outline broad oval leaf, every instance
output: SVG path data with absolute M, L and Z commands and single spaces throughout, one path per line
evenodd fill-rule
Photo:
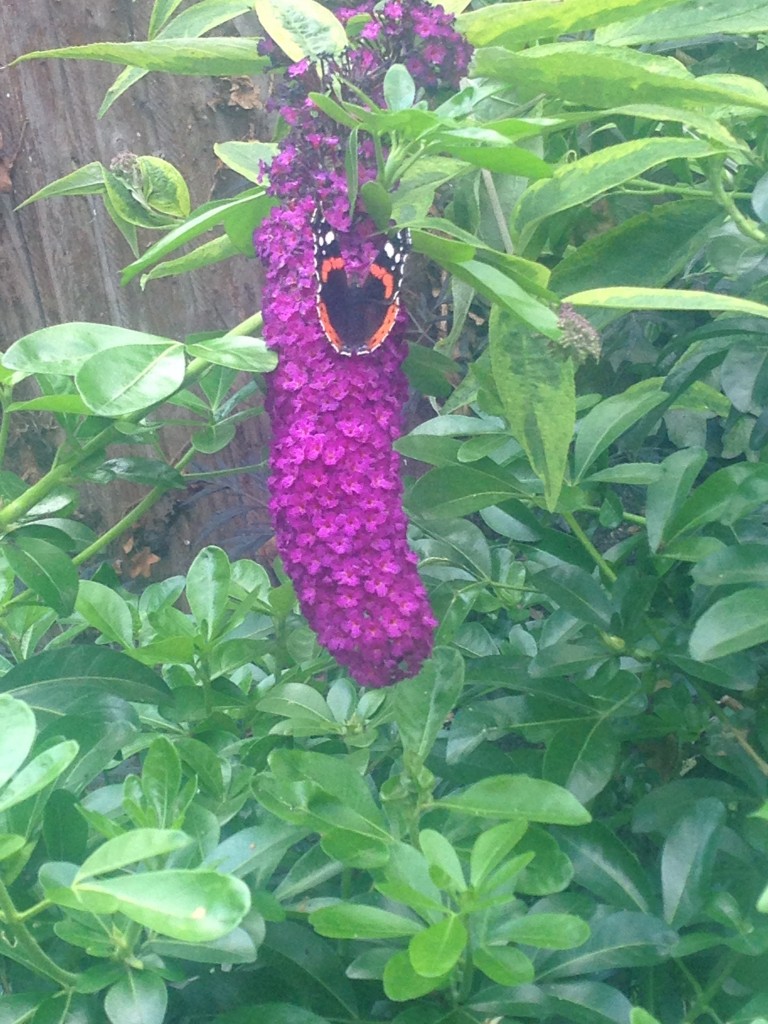
M 375 907 L 346 904 L 338 904 L 333 906 L 324 907 L 310 914 L 309 922 L 318 933 L 329 938 L 350 939 L 388 939 L 416 935 L 424 927 L 416 920 Z
M 117 345 L 105 352 L 99 352 L 85 360 L 75 376 L 75 383 L 84 401 L 96 414 L 113 417 L 122 416 L 145 409 L 167 398 L 181 387 L 185 371 L 184 346 L 174 341 L 143 342 L 126 345 Z
M 150 971 L 130 971 L 107 991 L 104 1001 L 104 1010 L 112 1024 L 162 1024 L 165 1018 L 168 1000 L 166 985 L 160 976 Z
M 449 914 L 437 923 L 419 931 L 409 942 L 408 955 L 412 966 L 418 975 L 428 978 L 439 978 L 450 972 L 457 963 L 468 942 L 467 930 L 460 917 L 455 914 Z
M 349 43 L 343 26 L 332 12 L 314 0 L 255 0 L 254 8 L 264 30 L 292 61 L 297 62 L 306 57 L 317 57 L 321 55 L 333 55 L 344 49 Z
M 2 743 L 0 743 L 0 786 L 4 785 L 14 775 L 26 758 L 32 746 L 36 732 L 36 726 L 34 714 L 27 704 L 7 694 L 1 694 L 0 699 L 0 720 L 2 724 Z
M 738 591 L 715 602 L 696 622 L 690 637 L 689 646 L 691 656 L 700 661 L 707 661 L 750 648 L 768 641 L 768 589 L 756 587 Z
M 182 831 L 150 828 L 139 828 L 108 840 L 86 859 L 79 869 L 75 878 L 75 884 L 87 878 L 115 871 L 130 864 L 139 862 L 155 856 L 161 856 L 188 845 L 194 840 Z
M 168 870 L 129 875 L 111 879 L 88 880 L 72 886 L 84 907 L 96 913 L 105 912 L 99 907 L 110 906 L 130 919 L 160 934 L 190 942 L 202 942 L 220 938 L 238 925 L 250 908 L 250 890 L 240 879 L 203 869 L 198 871 Z
M 523 775 L 501 775 L 486 778 L 436 802 L 437 807 L 481 817 L 490 817 L 502 819 L 517 819 L 554 824 L 581 825 L 591 820 L 589 813 L 568 791 L 553 783 Z

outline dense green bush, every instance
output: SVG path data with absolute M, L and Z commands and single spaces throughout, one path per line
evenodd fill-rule
M 7 468 L 1 473 L 0 630 L 3 646 L 0 710 L 0 1022 L 196 1022 L 294 1024 L 386 1020 L 409 1024 L 538 1020 L 555 1024 L 756 1024 L 768 1017 L 767 760 L 764 669 L 768 622 L 766 288 L 768 201 L 766 8 L 752 0 L 623 0 L 455 4 L 459 28 L 476 48 L 471 80 L 429 113 L 401 71 L 387 111 L 318 97 L 328 115 L 399 154 L 401 173 L 361 190 L 365 201 L 414 231 L 416 249 L 452 274 L 452 329 L 432 348 L 414 344 L 407 366 L 413 386 L 431 399 L 435 413 L 396 444 L 402 455 L 431 467 L 409 483 L 407 506 L 439 625 L 435 654 L 417 677 L 388 690 L 361 690 L 337 668 L 298 614 L 290 581 L 213 546 L 198 552 L 187 573 L 129 593 L 99 555 L 164 492 L 181 486 L 194 453 L 221 450 L 250 409 L 237 372 L 268 373 L 276 359 L 258 339 L 258 315 L 221 337 L 177 341 L 95 324 L 67 324 L 39 331 L 12 344 L 0 366 L 3 451 L 14 417 L 54 414 L 66 439 L 51 471 L 31 486 Z M 191 212 L 182 174 L 155 157 L 80 169 L 35 196 L 97 193 L 134 247 L 139 226 L 166 231 L 124 271 L 126 280 L 179 273 L 249 250 L 251 233 L 273 205 L 258 176 L 274 149 L 263 143 L 222 143 L 217 155 L 254 184 L 245 193 Z M 197 74 L 258 74 L 265 64 L 252 39 L 200 36 L 248 9 L 248 3 L 202 0 L 176 15 L 174 0 L 154 0 L 148 43 L 100 43 L 44 54 L 126 63 L 103 109 L 148 69 Z M 344 29 L 312 0 L 258 1 L 262 22 L 292 58 L 337 47 Z M 134 514 L 97 538 L 74 516 L 82 483 L 121 477 L 152 488 Z M 167 400 L 185 410 L 190 444 L 178 461 L 109 456 L 109 446 L 155 443 Z M 603 339 L 600 360 L 583 357 L 595 338 L 569 306 L 588 317 Z M 17 401 L 16 384 L 32 376 L 41 397 Z M 213 227 L 221 234 L 179 256 L 180 247 Z

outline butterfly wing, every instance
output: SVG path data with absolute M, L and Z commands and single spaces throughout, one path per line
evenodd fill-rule
M 405 228 L 388 240 L 375 259 L 360 292 L 364 312 L 362 334 L 355 354 L 367 354 L 373 352 L 384 342 L 394 326 L 397 318 L 405 264 L 411 248 L 410 232 Z
M 317 279 L 316 302 L 318 317 L 322 328 L 333 348 L 341 354 L 350 354 L 347 350 L 349 340 L 347 331 L 349 300 L 349 289 L 345 268 L 345 262 L 335 233 L 318 208 L 314 210 L 311 222 L 315 260 L 315 270 Z

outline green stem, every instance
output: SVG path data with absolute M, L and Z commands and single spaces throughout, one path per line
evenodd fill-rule
M 573 533 L 598 566 L 601 573 L 608 582 L 612 583 L 616 582 L 617 576 L 613 569 L 606 561 L 601 554 L 589 539 L 584 531 L 580 526 L 571 512 L 563 513 L 564 518 L 570 527 Z
M 497 228 L 499 232 L 506 251 L 509 255 L 514 254 L 514 244 L 508 227 L 507 220 L 503 207 L 499 198 L 494 179 L 490 171 L 484 168 L 481 172 L 482 180 L 488 194 L 496 223 Z
M 3 922 L 3 930 L 16 948 L 24 955 L 24 961 L 27 966 L 65 988 L 72 988 L 78 980 L 78 976 L 61 968 L 43 951 L 22 920 L 5 885 L 0 880 L 0 917 Z
M 170 489 L 166 486 L 157 486 L 150 491 L 138 504 L 110 528 L 101 535 L 90 545 L 73 557 L 73 564 L 80 565 L 101 551 L 123 534 L 165 495 Z M 178 459 L 173 468 L 180 471 L 194 457 L 195 449 L 191 447 Z
M 724 161 L 720 159 L 714 159 L 709 162 L 709 179 L 715 198 L 728 214 L 742 233 L 747 237 L 758 242 L 763 245 L 768 245 L 768 234 L 758 226 L 756 222 L 742 213 L 734 201 L 733 194 L 726 193 L 723 181 L 723 173 Z
M 2 419 L 0 422 L 0 465 L 4 464 L 10 426 L 10 414 L 7 410 L 5 400 L 3 400 L 2 407 Z M 3 399 L 12 397 L 7 392 L 3 395 Z

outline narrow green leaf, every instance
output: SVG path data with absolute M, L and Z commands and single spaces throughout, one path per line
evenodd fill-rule
M 168 854 L 174 850 L 183 848 L 193 842 L 191 837 L 180 831 L 148 828 L 138 828 L 105 842 L 87 858 L 78 870 L 74 880 L 76 884 L 87 878 L 117 871 L 125 866 Z
M 576 618 L 587 622 L 599 629 L 609 629 L 612 612 L 608 596 L 603 586 L 591 575 L 577 566 L 563 564 L 550 569 L 545 569 L 532 575 L 531 580 L 535 587 Z
M 182 0 L 155 0 L 150 17 L 148 29 L 148 38 L 153 39 L 168 21 Z
M 705 140 L 679 138 L 651 138 L 633 140 L 602 149 L 558 168 L 551 179 L 536 182 L 523 193 L 513 213 L 513 229 L 519 234 L 521 247 L 525 248 L 536 227 L 553 214 L 585 203 L 625 182 L 639 177 L 647 171 L 671 160 L 680 159 L 694 160 L 711 155 L 718 150 Z
M 366 940 L 381 939 L 390 939 L 415 935 L 421 931 L 423 926 L 413 919 L 374 907 L 346 904 L 337 904 L 332 906 L 320 908 L 309 915 L 309 922 L 318 933 L 329 938 Z
M 587 923 L 579 918 L 569 914 L 546 913 L 529 913 L 509 923 L 504 929 L 505 936 L 509 941 L 541 948 L 563 950 L 581 946 L 590 937 L 590 929 Z
M 564 786 L 582 802 L 590 801 L 607 786 L 611 779 L 616 766 L 620 744 L 609 721 L 603 719 L 570 722 L 559 728 L 548 742 L 544 762 L 544 771 L 547 778 Z
M 141 783 L 141 790 L 148 806 L 154 813 L 156 825 L 162 829 L 168 829 L 173 823 L 175 816 L 175 805 L 181 786 L 181 760 L 175 746 L 165 735 L 155 736 L 150 744 L 142 766 Z
M 204 75 L 225 76 L 259 74 L 268 60 L 259 55 L 255 40 L 243 37 L 217 37 L 155 40 L 147 42 L 132 42 L 120 43 L 102 42 L 26 53 L 13 61 L 12 65 L 35 59 L 61 58 L 102 61 L 177 74 L 200 76 Z
M 19 204 L 17 211 L 37 200 L 59 196 L 100 194 L 104 192 L 104 167 L 100 162 L 94 161 L 50 183 Z
M 630 387 L 624 392 L 607 398 L 592 409 L 579 424 L 574 447 L 574 482 L 578 483 L 600 455 L 622 434 L 647 414 L 669 398 L 660 388 L 660 382 L 644 381 L 640 386 Z
M 535 299 L 509 275 L 493 266 L 475 259 L 471 259 L 458 263 L 445 263 L 446 269 L 462 280 L 470 284 L 491 303 L 497 303 L 513 314 L 518 320 L 548 337 L 556 337 L 559 333 L 556 314 L 547 306 Z
M 511 475 L 505 482 L 503 470 L 492 474 L 479 469 L 462 466 L 447 466 L 432 470 L 419 478 L 408 494 L 407 505 L 411 513 L 437 518 L 452 518 L 465 515 L 503 503 L 506 499 L 523 497 L 522 489 Z
M 489 328 L 489 343 L 494 379 L 511 431 L 526 453 L 533 469 L 543 481 L 547 506 L 551 510 L 555 509 L 564 478 L 568 453 L 576 418 L 574 371 L 572 360 L 548 348 L 541 338 L 532 338 L 528 332 L 520 330 L 510 312 L 496 307 L 491 312 Z
M 657 309 L 703 311 L 719 311 L 768 318 L 768 306 L 736 296 L 693 290 L 685 291 L 681 290 L 632 287 L 616 287 L 612 288 L 598 288 L 569 295 L 563 300 L 574 305 L 592 306 L 616 309 Z

